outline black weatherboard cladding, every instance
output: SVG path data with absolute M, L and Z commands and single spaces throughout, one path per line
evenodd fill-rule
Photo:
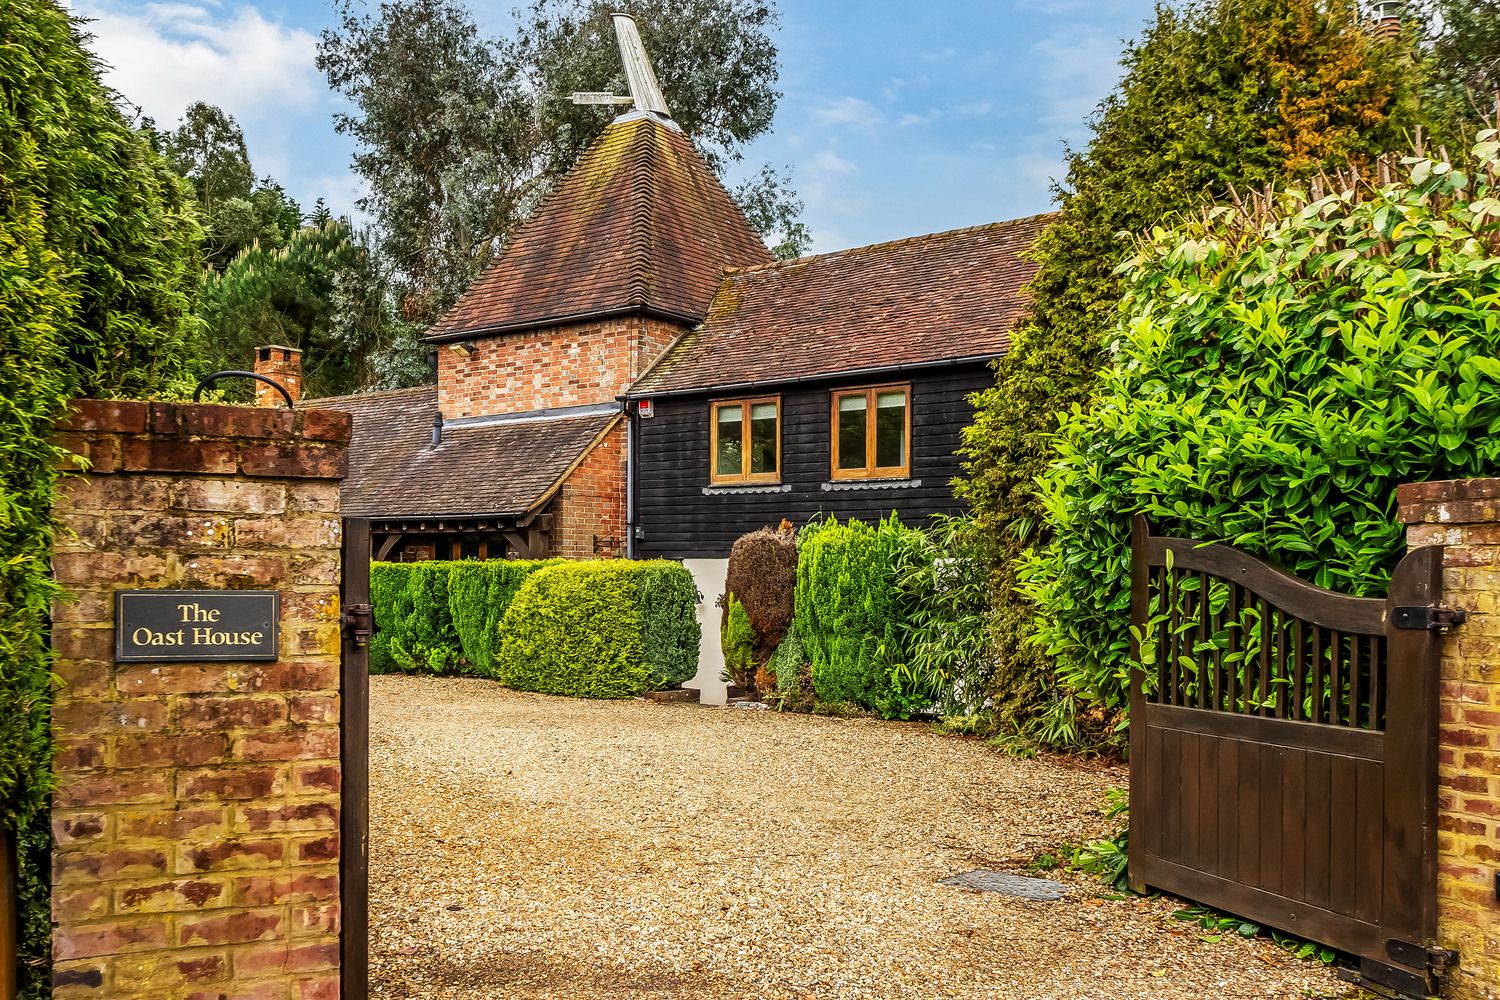
M 872 521 L 895 511 L 906 524 L 924 525 L 932 513 L 961 513 L 962 507 L 954 498 L 950 480 L 960 471 L 957 453 L 962 431 L 974 412 L 967 397 L 993 383 L 987 364 L 969 364 L 903 372 L 851 382 L 845 379 L 762 388 L 740 393 L 655 398 L 653 418 L 638 420 L 637 524 L 644 534 L 637 547 L 640 557 L 725 558 L 738 536 L 786 518 L 800 526 L 819 513 Z M 830 481 L 830 411 L 832 390 L 904 382 L 912 387 L 911 478 L 921 486 L 824 490 Z M 738 487 L 704 489 L 709 486 L 709 403 L 715 399 L 778 394 L 782 400 L 782 481 L 791 491 L 730 492 Z

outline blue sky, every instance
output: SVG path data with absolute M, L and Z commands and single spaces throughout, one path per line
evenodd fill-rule
M 773 131 L 747 150 L 744 170 L 765 161 L 790 167 L 818 252 L 1031 214 L 1049 208 L 1049 181 L 1059 173 L 1063 142 L 1083 139 L 1087 114 L 1117 80 L 1121 39 L 1135 36 L 1151 11 L 1151 0 L 1000 0 L 984 3 L 931 0 L 921 3 L 782 0 L 779 41 L 783 97 Z M 241 121 L 257 172 L 271 174 L 308 207 L 321 195 L 335 212 L 351 211 L 361 187 L 348 166 L 352 145 L 334 132 L 330 117 L 340 105 L 313 64 L 317 34 L 332 18 L 325 2 L 204 0 L 74 0 L 75 14 L 94 19 L 95 49 L 112 66 L 108 80 L 160 124 L 173 124 L 193 99 L 218 104 Z M 493 35 L 506 30 L 514 0 L 471 0 L 477 19 Z

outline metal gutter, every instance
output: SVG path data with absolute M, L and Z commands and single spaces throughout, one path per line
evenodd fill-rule
M 702 316 L 689 316 L 646 305 L 632 305 L 514 323 L 469 329 L 463 331 L 419 338 L 419 342 L 434 344 L 527 331 L 563 325 L 590 322 L 635 315 L 659 318 L 694 326 L 702 322 Z
M 852 378 L 890 374 L 909 371 L 986 363 L 1003 356 L 1006 352 L 1001 351 L 976 356 L 855 369 L 846 369 L 811 375 L 718 385 L 696 386 L 686 388 L 637 393 L 629 391 L 615 398 L 624 401 L 694 395 L 705 395 L 756 390 L 777 386 L 803 384 L 811 382 L 840 381 Z

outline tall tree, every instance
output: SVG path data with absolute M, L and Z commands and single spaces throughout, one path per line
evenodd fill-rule
M 206 328 L 205 349 L 215 368 L 243 368 L 255 347 L 275 343 L 303 350 L 304 394 L 310 397 L 345 394 L 390 381 L 407 381 L 423 372 L 392 373 L 389 367 L 400 359 L 392 354 L 406 331 L 395 320 L 385 277 L 362 238 L 347 221 L 327 218 L 296 231 L 280 249 L 254 246 L 241 253 L 220 273 L 205 278 L 202 312 Z
M 333 88 L 350 98 L 357 110 L 336 119 L 337 128 L 360 143 L 353 165 L 371 189 L 362 205 L 375 220 L 380 250 L 397 274 L 403 319 L 428 324 L 451 304 L 611 117 L 606 110 L 574 107 L 568 93 L 624 85 L 607 4 L 588 0 L 540 0 L 517 16 L 517 33 L 502 40 L 484 39 L 461 0 L 385 0 L 375 13 L 363 14 L 351 0 L 338 0 L 339 24 L 322 35 L 318 59 Z M 623 7 L 638 17 L 675 118 L 715 165 L 733 163 L 746 143 L 768 129 L 777 99 L 773 8 L 758 0 L 643 0 Z M 750 194 L 769 210 L 759 216 L 782 229 L 776 239 L 806 247 L 805 229 L 794 227 L 795 198 L 780 177 L 775 185 L 751 185 Z
M 1038 542 L 1042 511 L 1034 484 L 1051 457 L 1050 441 L 1061 415 L 1086 404 L 1099 369 L 1121 284 L 1115 272 L 1130 244 L 1118 234 L 1141 232 L 1220 195 L 1352 161 L 1366 162 L 1383 150 L 1396 148 L 1416 121 L 1417 62 L 1393 43 L 1373 38 L 1355 0 L 1191 0 L 1179 6 L 1160 4 L 1141 38 L 1124 52 L 1122 83 L 1096 110 L 1087 147 L 1067 152 L 1067 180 L 1054 191 L 1060 213 L 1031 252 L 1041 268 L 1031 284 L 1031 314 L 996 367 L 996 386 L 977 397 L 977 414 L 964 439 L 964 475 L 957 492 L 972 505 L 993 551 L 998 666 L 994 696 L 1005 714 L 1023 714 L 1040 702 L 1050 674 L 1045 652 L 1029 643 L 1035 611 L 1017 590 L 1016 571 L 1021 553 Z
M 172 167 L 191 184 L 206 228 L 204 251 L 205 261 L 217 272 L 253 244 L 266 248 L 281 247 L 300 226 L 300 209 L 279 184 L 268 178 L 256 180 L 242 131 L 234 118 L 213 105 L 197 102 L 189 106 L 176 130 L 158 136 L 158 146 Z
M 1500 114 L 1500 0 L 1435 0 L 1433 20 L 1438 26 L 1428 57 L 1431 86 L 1430 96 L 1443 115 L 1462 128 L 1494 127 Z M 1462 142 L 1462 134 L 1453 137 Z

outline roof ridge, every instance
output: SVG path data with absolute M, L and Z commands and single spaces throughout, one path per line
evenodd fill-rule
M 657 176 L 656 133 L 647 132 L 643 141 L 640 134 L 632 139 L 636 146 L 633 165 L 641 183 L 631 189 L 635 202 L 632 208 L 629 254 L 639 266 L 633 267 L 630 279 L 630 298 L 642 306 L 650 302 L 654 275 L 648 275 L 648 265 L 652 258 L 652 218 L 660 193 L 660 186 Z
M 755 273 L 838 257 L 852 253 L 893 248 L 908 244 L 971 233 L 1021 226 L 1060 215 L 1057 210 L 1012 219 L 899 238 L 886 241 L 852 247 L 757 265 L 742 267 L 725 265 L 722 270 L 726 278 L 746 274 Z
M 405 394 L 415 394 L 429 391 L 435 394 L 439 388 L 435 383 L 389 389 L 370 390 L 335 396 L 319 397 L 305 397 L 299 402 L 315 406 L 320 403 L 351 400 L 359 401 Z

